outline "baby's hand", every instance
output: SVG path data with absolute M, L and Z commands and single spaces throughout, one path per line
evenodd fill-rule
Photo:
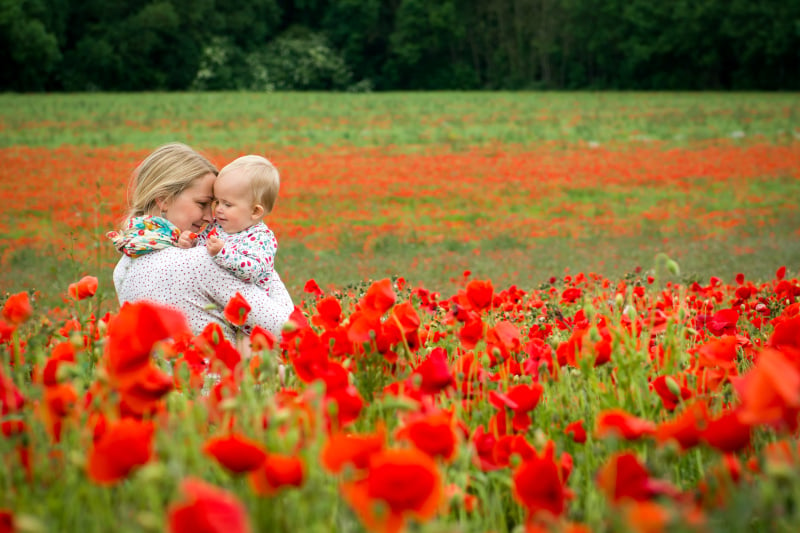
M 210 255 L 215 256 L 220 252 L 224 245 L 224 241 L 215 235 L 210 235 L 206 241 L 206 247 Z
M 183 231 L 180 235 L 179 239 L 177 244 L 179 248 L 187 249 L 193 247 L 197 236 L 195 233 L 188 231 Z

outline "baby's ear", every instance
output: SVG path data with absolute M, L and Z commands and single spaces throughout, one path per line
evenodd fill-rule
M 263 206 L 259 204 L 257 204 L 253 206 L 253 207 L 251 216 L 253 220 L 259 219 L 263 217 L 265 213 L 265 210 Z

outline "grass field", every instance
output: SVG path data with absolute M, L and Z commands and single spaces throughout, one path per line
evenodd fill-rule
M 650 268 L 657 253 L 664 252 L 679 261 L 686 277 L 732 276 L 741 271 L 754 278 L 767 278 L 782 264 L 794 271 L 800 263 L 800 217 L 794 205 L 800 193 L 800 106 L 795 94 L 522 93 L 292 94 L 209 93 L 205 94 L 0 95 L 0 195 L 6 208 L 0 227 L 0 290 L 36 287 L 47 296 L 84 273 L 99 275 L 103 289 L 110 288 L 110 270 L 117 257 L 102 235 L 118 223 L 124 212 L 127 180 L 136 163 L 158 144 L 174 140 L 186 141 L 222 165 L 242 153 L 257 152 L 272 158 L 283 173 L 281 196 L 269 223 L 280 241 L 278 267 L 295 297 L 310 277 L 326 288 L 395 275 L 448 293 L 466 269 L 504 285 L 536 286 L 552 276 L 582 271 L 617 277 L 637 267 Z

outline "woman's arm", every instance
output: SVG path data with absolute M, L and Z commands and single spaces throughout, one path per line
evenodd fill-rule
M 275 251 L 272 238 L 264 232 L 252 232 L 243 237 L 238 235 L 226 238 L 222 249 L 212 258 L 216 264 L 232 273 L 238 278 L 246 282 L 254 283 L 260 280 L 269 281 L 274 272 L 274 261 Z
M 209 255 L 203 249 L 204 255 L 196 255 L 197 260 L 203 262 L 204 278 L 203 285 L 210 298 L 220 309 L 224 308 L 237 292 L 241 294 L 250 305 L 251 309 L 245 325 L 250 326 L 258 325 L 276 335 L 280 333 L 294 307 L 291 297 L 277 272 L 271 277 L 269 292 L 253 284 L 244 282 L 229 272 L 215 264 Z

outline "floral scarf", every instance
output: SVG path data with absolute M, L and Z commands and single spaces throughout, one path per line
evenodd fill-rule
M 163 217 L 146 215 L 135 217 L 128 220 L 127 227 L 120 232 L 113 231 L 106 234 L 107 238 L 111 239 L 116 249 L 130 257 L 136 257 L 171 246 L 176 246 L 180 235 L 180 230 L 174 225 Z

